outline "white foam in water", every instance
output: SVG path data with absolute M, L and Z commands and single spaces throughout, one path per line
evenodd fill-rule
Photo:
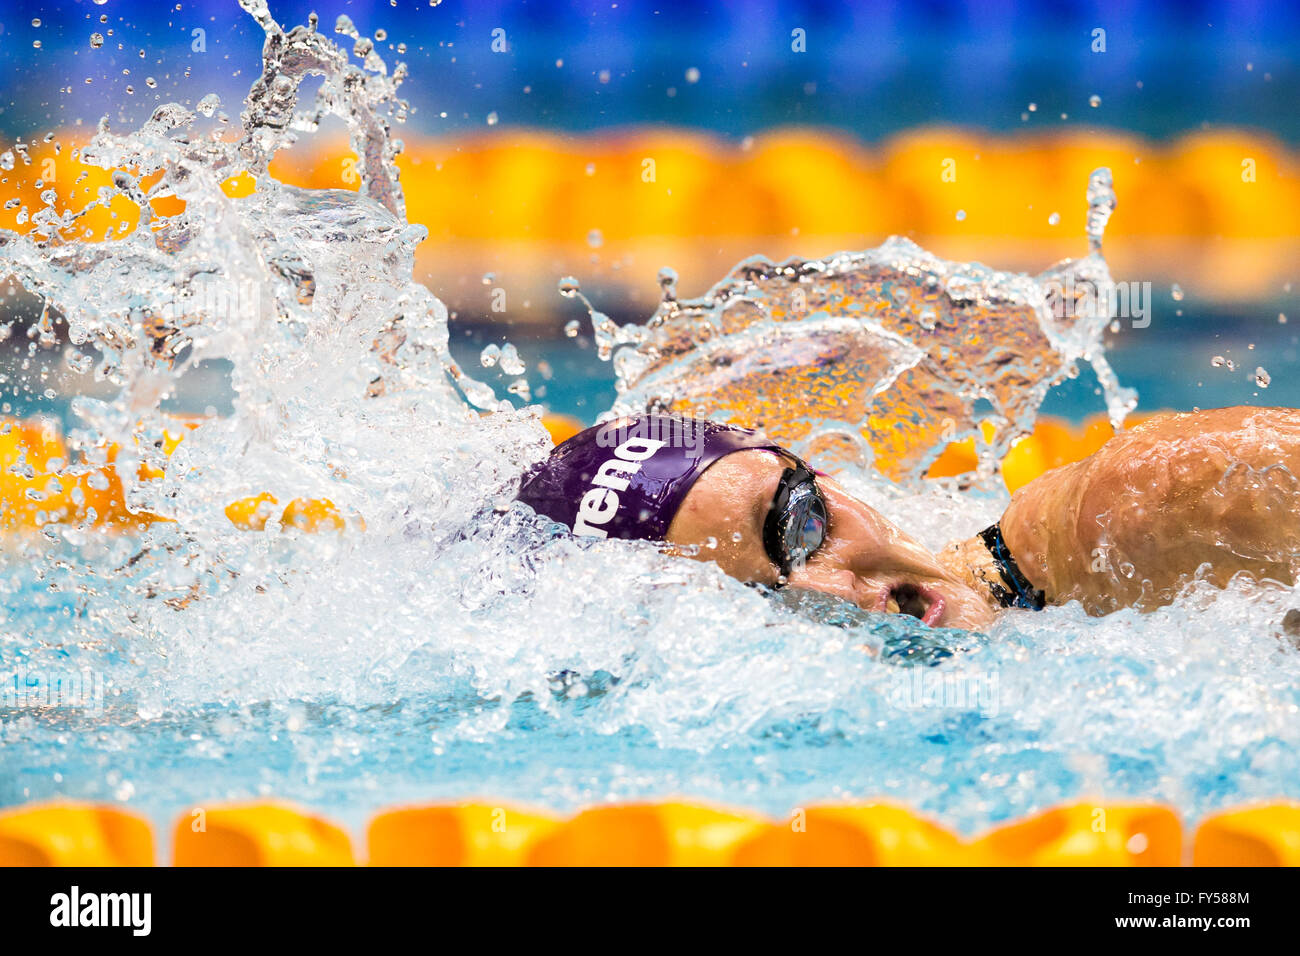
M 1292 591 L 1242 582 L 1224 593 L 1198 586 L 1165 610 L 1087 618 L 1077 606 L 1004 614 L 988 635 L 936 630 L 809 597 L 773 600 L 703 564 L 664 556 L 651 544 L 573 539 L 509 501 L 516 476 L 549 447 L 535 409 L 515 411 L 451 362 L 445 307 L 410 275 L 423 228 L 405 222 L 389 124 L 406 111 L 396 92 L 405 72 L 357 41 L 362 67 L 314 27 L 282 31 L 259 0 L 242 0 L 267 33 L 264 74 L 252 87 L 238 136 L 210 135 L 204 116 L 166 105 L 137 133 L 99 132 L 81 159 L 118 172 L 112 194 L 183 197 L 187 211 L 102 244 L 42 241 L 75 215 L 0 240 L 9 267 L 66 322 L 71 340 L 121 392 L 112 401 L 77 399 L 81 449 L 114 440 L 131 505 L 175 519 L 129 538 L 52 525 L 5 556 L 1 671 L 50 676 L 80 668 L 104 678 L 103 709 L 21 706 L 4 711 L 0 802 L 61 795 L 123 800 L 165 820 L 189 802 L 276 793 L 357 820 L 371 807 L 409 799 L 489 794 L 564 808 L 613 798 L 684 793 L 778 812 L 816 800 L 895 796 L 967 829 L 1080 794 L 1171 800 L 1188 812 L 1295 790 L 1300 780 L 1300 662 L 1279 631 Z M 1091 183 L 1090 255 L 1035 279 L 940 260 L 899 239 L 868 252 L 794 264 L 744 263 L 704 299 L 679 302 L 668 274 L 663 305 L 647 326 L 620 328 L 596 313 L 597 342 L 620 364 L 620 408 L 694 399 L 754 383 L 725 375 L 719 356 L 761 347 L 769 358 L 878 351 L 882 361 L 829 369 L 859 379 L 862 406 L 848 422 L 817 419 L 818 376 L 794 418 L 843 465 L 843 481 L 934 547 L 989 524 L 1004 504 L 991 464 L 1032 418 L 1045 392 L 1082 358 L 1093 362 L 1117 420 L 1132 404 L 1103 361 L 1098 293 L 1110 282 L 1100 251 L 1106 176 Z M 191 431 L 158 481 L 135 481 L 134 457 L 162 434 L 161 402 L 187 367 L 212 358 L 231 363 L 234 410 Z M 359 193 L 289 188 L 265 172 L 273 153 L 315 129 L 327 113 L 346 121 L 364 175 Z M 342 535 L 236 531 L 223 513 L 230 500 L 259 493 L 331 499 L 349 523 Z M 892 485 L 845 451 L 868 408 L 924 417 Z M 974 431 L 984 401 L 1000 427 L 971 490 L 918 482 L 937 444 Z M 258 180 L 254 195 L 230 200 L 219 183 L 244 169 Z M 298 84 L 309 72 L 325 75 L 314 103 L 296 103 Z M 1088 290 L 1064 306 L 1054 300 L 1070 275 Z M 982 365 L 972 343 L 990 335 L 1001 352 Z M 929 325 L 949 351 L 932 350 L 918 331 Z M 807 315 L 787 310 L 794 288 L 804 292 Z M 344 17 L 338 32 L 362 40 Z

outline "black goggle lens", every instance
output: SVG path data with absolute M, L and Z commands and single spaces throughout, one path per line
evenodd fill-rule
M 800 461 L 796 467 L 784 469 L 764 527 L 764 543 L 768 556 L 787 577 L 793 568 L 804 563 L 825 541 L 829 524 L 825 500 L 810 469 Z

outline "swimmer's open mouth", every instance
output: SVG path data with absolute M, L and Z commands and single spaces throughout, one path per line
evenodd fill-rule
M 945 602 L 942 596 L 931 589 L 911 584 L 898 584 L 890 588 L 885 603 L 885 610 L 890 613 L 898 613 L 912 616 L 931 626 L 935 625 L 941 618 L 945 609 Z

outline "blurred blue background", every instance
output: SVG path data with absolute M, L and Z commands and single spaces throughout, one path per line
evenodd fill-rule
M 1256 126 L 1294 143 L 1300 136 L 1300 4 L 1251 0 L 1022 4 L 981 0 L 871 2 L 610 2 L 462 0 L 354 0 L 348 2 L 272 0 L 271 12 L 283 24 L 303 23 L 314 8 L 328 31 L 339 13 L 349 14 L 363 34 L 387 31 L 381 50 L 404 43 L 414 79 L 405 90 L 417 108 L 411 125 L 429 133 L 480 127 L 494 110 L 502 123 L 584 131 L 630 123 L 663 123 L 741 135 L 779 123 L 834 125 L 869 140 L 923 123 L 954 122 L 996 131 L 1038 124 L 1101 123 L 1159 138 L 1208 124 Z M 157 101 L 215 91 L 237 99 L 245 93 L 262 41 L 257 25 L 231 0 L 107 0 L 102 5 L 86 0 L 0 3 L 0 69 L 6 77 L 0 131 L 17 136 L 44 124 L 107 115 L 137 120 Z M 505 30 L 507 52 L 492 52 L 492 30 Z M 794 29 L 805 30 L 806 53 L 792 52 Z M 205 52 L 192 51 L 194 29 L 205 30 Z M 1100 114 L 1083 109 L 1093 93 L 1103 97 Z M 1105 56 L 1092 51 L 1098 29 L 1104 30 Z M 105 45 L 93 51 L 88 38 L 98 30 Z M 698 83 L 685 79 L 691 68 L 701 71 Z M 1022 120 L 1031 101 L 1039 108 Z

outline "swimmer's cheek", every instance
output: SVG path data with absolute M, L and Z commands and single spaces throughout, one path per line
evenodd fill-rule
M 675 542 L 664 542 L 661 547 L 662 553 L 706 563 L 715 563 L 727 575 L 747 584 L 761 584 L 771 587 L 777 583 L 776 574 L 766 562 L 756 562 L 742 549 L 716 542 L 712 547 L 707 544 L 686 544 Z
M 793 570 L 788 581 L 788 586 L 801 589 L 818 591 L 844 600 L 870 611 L 880 611 L 879 588 L 864 589 L 860 578 L 851 570 L 835 568 L 817 563 L 815 558 L 807 566 Z

